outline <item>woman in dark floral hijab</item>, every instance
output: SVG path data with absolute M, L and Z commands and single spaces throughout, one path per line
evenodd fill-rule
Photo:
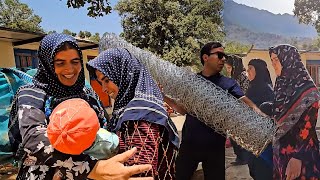
M 300 55 L 297 49 L 290 45 L 278 45 L 278 46 L 270 48 L 269 51 L 273 66 L 277 77 L 274 90 L 275 96 L 274 101 L 273 116 L 277 123 L 277 131 L 274 137 L 273 148 L 273 155 L 274 173 L 273 178 L 278 180 L 287 179 L 320 179 L 319 166 L 319 141 L 318 141 L 315 128 L 317 120 L 318 110 L 318 102 L 320 98 L 318 90 L 303 64 L 301 61 Z

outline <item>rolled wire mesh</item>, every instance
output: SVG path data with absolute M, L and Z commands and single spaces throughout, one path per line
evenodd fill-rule
M 143 64 L 144 64 L 154 79 L 163 86 L 163 92 L 168 96 L 172 98 L 190 114 L 196 117 L 217 132 L 223 134 L 227 134 L 241 146 L 257 155 L 261 153 L 272 139 L 275 132 L 275 125 L 272 119 L 259 115 L 246 105 L 221 88 L 203 78 L 184 68 L 179 67 L 167 61 L 163 60 L 150 52 L 136 47 L 120 38 L 114 34 L 105 33 L 103 37 L 101 38 L 99 48 L 100 52 L 109 48 L 125 48 Z

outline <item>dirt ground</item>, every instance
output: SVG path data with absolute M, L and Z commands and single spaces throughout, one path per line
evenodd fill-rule
M 236 157 L 233 151 L 233 150 L 232 146 L 231 148 L 226 148 L 226 166 L 225 164 L 226 170 L 226 180 L 252 180 L 252 179 L 249 174 L 248 166 L 247 165 L 235 166 L 231 165 L 231 162 L 234 162 Z M 176 117 L 172 117 L 172 119 L 174 122 L 178 130 L 179 134 L 180 138 L 181 136 L 181 132 L 183 124 L 185 120 L 185 117 L 183 116 L 178 116 Z M 201 163 L 198 167 L 198 169 L 195 173 L 192 179 L 193 180 L 203 180 L 203 172 L 201 168 Z
M 17 170 L 18 169 L 13 167 L 10 165 L 1 165 L 0 168 L 0 180 L 12 180 L 16 179 Z
M 225 165 L 226 169 L 226 180 L 252 180 L 252 179 L 249 174 L 248 166 L 246 165 L 235 166 L 231 165 L 231 161 L 232 163 L 235 159 L 235 156 L 232 148 L 226 148 L 226 161 Z M 198 169 L 195 173 L 192 179 L 193 180 L 203 180 L 203 172 L 201 168 L 201 165 L 199 165 Z

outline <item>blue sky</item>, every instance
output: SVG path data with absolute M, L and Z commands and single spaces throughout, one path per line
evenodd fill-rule
M 34 13 L 42 17 L 42 21 L 41 25 L 46 31 L 53 30 L 60 32 L 64 29 L 68 29 L 72 31 L 77 33 L 81 30 L 86 30 L 92 33 L 99 32 L 101 35 L 105 32 L 112 32 L 118 34 L 122 31 L 120 20 L 121 20 L 117 12 L 112 10 L 112 13 L 103 17 L 93 18 L 87 17 L 87 13 L 86 8 L 82 8 L 78 9 L 67 8 L 66 0 L 19 0 L 23 3 L 25 3 L 34 10 Z M 264 9 L 274 13 L 286 13 L 293 14 L 292 12 L 294 4 L 294 0 L 233 0 L 236 2 L 260 9 Z M 111 0 L 111 4 L 112 6 L 116 4 L 117 0 Z
M 66 0 L 20 0 L 21 2 L 26 4 L 35 11 L 33 12 L 41 17 L 42 17 L 42 22 L 40 25 L 47 31 L 51 30 L 55 30 L 58 32 L 62 32 L 63 29 L 68 29 L 72 31 L 77 33 L 81 30 L 86 30 L 92 33 L 99 32 L 101 36 L 105 32 L 113 32 L 119 34 L 122 30 L 120 19 L 116 11 L 108 15 L 103 17 L 99 17 L 95 19 L 87 16 L 87 8 L 82 8 L 78 9 L 68 8 L 66 4 Z M 111 5 L 115 4 L 117 0 L 111 0 Z
M 294 4 L 294 0 L 233 0 L 238 3 L 243 4 L 260 9 L 268 10 L 269 11 L 276 14 L 285 14 L 283 13 L 293 14 Z

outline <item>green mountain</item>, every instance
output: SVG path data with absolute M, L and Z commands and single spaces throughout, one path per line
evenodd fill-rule
M 225 0 L 223 16 L 225 32 L 226 32 L 227 38 L 229 40 L 237 41 L 246 44 L 254 44 L 256 48 L 266 48 L 273 45 L 283 43 L 288 43 L 293 44 L 300 47 L 307 48 L 317 36 L 317 33 L 314 27 L 310 25 L 299 24 L 298 20 L 295 16 L 287 14 L 274 14 L 265 10 L 261 10 L 241 4 L 239 4 L 231 0 Z

